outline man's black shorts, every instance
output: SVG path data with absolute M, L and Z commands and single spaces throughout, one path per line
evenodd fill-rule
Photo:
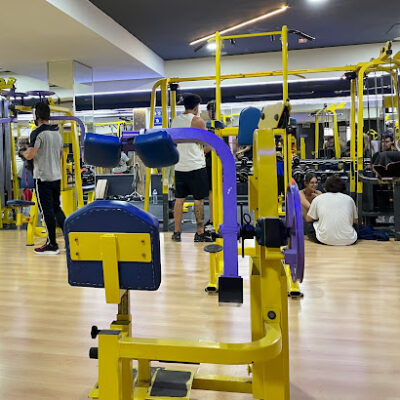
M 195 200 L 201 200 L 208 197 L 209 191 L 208 176 L 206 168 L 201 168 L 201 169 L 185 172 L 175 171 L 175 198 L 185 198 L 191 194 Z

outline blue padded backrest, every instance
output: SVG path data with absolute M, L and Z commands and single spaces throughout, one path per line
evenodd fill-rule
M 179 160 L 179 153 L 176 146 L 171 137 L 166 131 L 160 131 L 139 135 L 135 138 L 134 145 L 135 150 L 145 165 L 150 168 L 160 168 L 175 165 Z
M 91 133 L 87 133 L 85 137 L 84 146 L 84 158 L 86 163 L 90 165 L 107 168 L 111 168 L 115 167 L 119 164 L 121 156 L 121 143 L 119 138 L 114 136 Z
M 261 112 L 258 108 L 250 106 L 242 110 L 240 114 L 239 121 L 238 142 L 239 146 L 253 145 L 253 138 L 254 130 L 258 128 L 258 124 L 261 116 Z
M 118 233 L 150 233 L 152 262 L 118 262 L 120 288 L 128 290 L 157 290 L 161 282 L 161 267 L 159 233 L 159 227 L 158 220 L 150 214 L 127 202 L 101 200 L 90 203 L 72 214 L 65 220 L 64 231 L 67 255 L 68 277 L 69 284 L 73 286 L 94 287 L 104 287 L 102 261 L 80 261 L 71 260 L 69 238 L 69 232 L 95 232 Z

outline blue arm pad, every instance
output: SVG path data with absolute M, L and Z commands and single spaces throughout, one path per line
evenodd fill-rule
M 84 158 L 86 163 L 93 166 L 109 168 L 115 167 L 119 164 L 121 156 L 121 143 L 119 138 L 114 136 L 91 133 L 87 133 L 85 137 L 84 146 Z
M 145 165 L 150 168 L 160 168 L 175 165 L 179 160 L 179 153 L 176 146 L 171 137 L 166 131 L 160 131 L 139 135 L 135 138 L 134 145 L 135 150 Z

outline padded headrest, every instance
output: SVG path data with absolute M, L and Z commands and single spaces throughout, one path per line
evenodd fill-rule
M 139 135 L 135 138 L 134 145 L 135 150 L 145 165 L 150 168 L 160 168 L 175 165 L 179 160 L 179 153 L 176 146 L 171 137 L 166 131 L 160 131 Z
M 254 130 L 258 128 L 258 124 L 261 116 L 261 112 L 258 108 L 250 106 L 242 110 L 239 117 L 238 145 L 242 146 L 249 145 L 253 145 L 253 138 Z
M 112 168 L 118 166 L 121 156 L 121 143 L 119 138 L 114 136 L 91 133 L 87 133 L 84 142 L 84 161 L 89 165 L 107 168 Z

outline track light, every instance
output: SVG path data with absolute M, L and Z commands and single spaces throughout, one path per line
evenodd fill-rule
M 222 35 L 229 32 L 240 29 L 251 24 L 258 22 L 273 16 L 281 13 L 287 10 L 290 7 L 287 5 L 283 5 L 283 6 L 275 10 L 269 12 L 258 17 L 250 19 L 234 26 L 221 30 L 220 33 Z M 190 42 L 190 45 L 194 45 L 202 42 L 214 37 L 215 33 L 210 35 L 206 36 Z

